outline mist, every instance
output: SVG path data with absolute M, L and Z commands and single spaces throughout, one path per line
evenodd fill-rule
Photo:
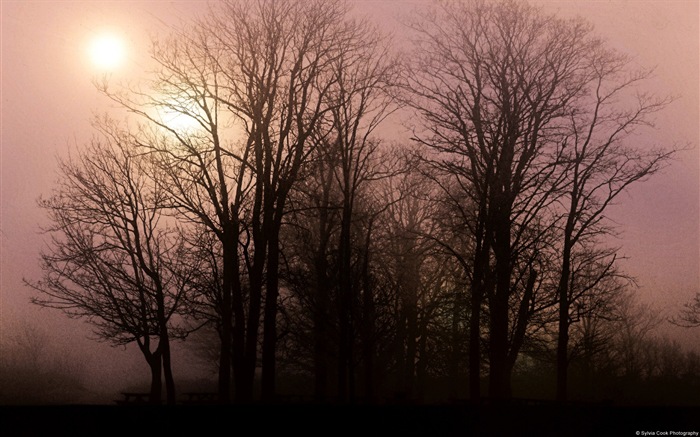
M 451 423 L 477 411 L 517 413 L 522 406 L 582 406 L 595 409 L 569 418 L 607 417 L 607 408 L 677 407 L 679 421 L 700 404 L 700 329 L 694 304 L 700 290 L 700 52 L 697 2 L 562 1 L 441 3 L 384 1 L 293 3 L 199 2 L 5 2 L 2 6 L 2 88 L 0 252 L 0 406 L 102 406 L 164 404 L 330 406 L 447 406 Z M 90 44 L 106 31 L 117 38 L 123 58 L 91 60 Z M 518 56 L 499 64 L 495 36 L 520 26 Z M 280 28 L 267 28 L 266 13 L 280 21 Z M 491 419 L 483 419 L 478 430 L 490 429 Z

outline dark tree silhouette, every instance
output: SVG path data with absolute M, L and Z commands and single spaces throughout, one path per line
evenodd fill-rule
M 700 293 L 696 293 L 693 299 L 689 302 L 685 303 L 679 313 L 669 319 L 670 322 L 678 326 L 690 328 L 700 327 Z
M 557 356 L 557 400 L 567 400 L 568 332 L 571 317 L 570 310 L 576 290 L 570 290 L 571 264 L 573 252 L 577 246 L 590 244 L 601 236 L 610 233 L 610 222 L 606 223 L 604 214 L 610 205 L 633 183 L 645 180 L 661 169 L 673 155 L 674 150 L 650 150 L 639 143 L 632 135 L 642 127 L 650 125 L 650 116 L 662 109 L 669 103 L 669 99 L 659 99 L 639 91 L 639 85 L 648 77 L 648 73 L 630 71 L 629 60 L 594 40 L 587 54 L 589 65 L 584 65 L 589 75 L 587 87 L 592 91 L 570 108 L 569 132 L 562 141 L 566 148 L 564 156 L 568 184 L 564 191 L 562 202 L 567 208 L 564 218 L 561 248 L 561 273 L 558 287 L 559 303 L 559 330 Z M 622 102 L 626 100 L 632 102 L 624 107 Z
M 40 294 L 31 301 L 41 306 L 59 309 L 71 317 L 84 318 L 94 326 L 97 337 L 114 345 L 124 345 L 135 341 L 152 371 L 150 402 L 160 403 L 163 372 L 165 379 L 168 403 L 175 403 L 175 388 L 171 365 L 170 340 L 187 334 L 177 321 L 177 314 L 182 310 L 190 273 L 177 262 L 183 247 L 176 229 L 169 227 L 163 213 L 166 193 L 153 178 L 158 172 L 146 157 L 136 152 L 132 137 L 104 118 L 97 125 L 104 137 L 80 149 L 74 157 L 60 163 L 60 179 L 51 196 L 38 202 L 46 210 L 52 223 L 46 230 L 51 236 L 48 249 L 41 257 L 42 279 L 28 284 Z
M 352 263 L 353 222 L 355 218 L 355 207 L 364 185 L 386 175 L 377 162 L 379 141 L 372 138 L 377 127 L 391 112 L 393 100 L 389 92 L 396 82 L 398 70 L 396 61 L 391 56 L 386 43 L 376 29 L 363 22 L 353 27 L 348 39 L 332 63 L 330 73 L 333 79 L 328 98 L 329 109 L 325 122 L 330 125 L 330 134 L 319 139 L 319 147 L 330 151 L 337 161 L 332 168 L 334 179 L 340 194 L 340 228 L 338 238 L 338 310 L 339 318 L 338 396 L 343 401 L 354 397 L 354 384 L 351 370 L 353 359 L 352 302 L 358 299 L 355 295 L 360 288 L 355 280 Z
M 221 246 L 222 263 L 220 309 L 222 341 L 219 390 L 222 401 L 228 400 L 231 365 L 234 370 L 237 400 L 252 401 L 255 370 L 258 364 L 259 335 L 262 327 L 262 397 L 269 401 L 274 397 L 279 293 L 280 233 L 289 195 L 312 151 L 330 132 L 332 127 L 325 123 L 326 114 L 347 98 L 336 93 L 335 86 L 354 64 L 360 69 L 368 66 L 361 63 L 362 53 L 352 54 L 367 44 L 366 26 L 348 18 L 349 7 L 342 2 L 248 1 L 229 1 L 214 7 L 206 19 L 176 34 L 169 40 L 154 45 L 153 57 L 159 66 L 152 89 L 147 92 L 113 93 L 104 86 L 103 91 L 130 110 L 144 117 L 168 134 L 141 139 L 142 147 L 155 154 L 169 180 L 164 184 L 173 196 L 172 207 L 216 235 Z M 177 126 L 177 117 L 192 120 L 197 129 L 183 129 Z M 349 86 L 353 78 L 349 76 L 344 86 Z M 375 108 L 362 108 L 363 113 Z
M 647 152 L 624 145 L 623 140 L 634 128 L 647 123 L 647 116 L 662 108 L 668 102 L 641 95 L 632 109 L 625 110 L 616 105 L 615 98 L 633 88 L 645 75 L 625 76 L 625 59 L 606 48 L 583 20 L 561 20 L 529 5 L 510 1 L 496 2 L 474 1 L 461 4 L 445 3 L 422 15 L 412 26 L 416 33 L 414 66 L 405 83 L 412 89 L 407 99 L 423 119 L 415 132 L 416 138 L 435 152 L 434 165 L 453 176 L 465 194 L 454 199 L 470 204 L 459 207 L 469 219 L 475 247 L 469 267 L 472 285 L 471 346 L 476 349 L 482 298 L 488 304 L 489 395 L 496 397 L 509 396 L 509 370 L 522 342 L 509 335 L 523 332 L 527 321 L 519 318 L 520 327 L 509 328 L 509 306 L 527 308 L 540 272 L 533 268 L 542 249 L 542 238 L 557 226 L 556 203 L 565 189 L 570 202 L 565 224 L 562 274 L 558 291 L 561 307 L 561 351 L 565 352 L 569 301 L 567 287 L 572 246 L 586 235 L 598 232 L 605 208 L 630 184 L 655 173 L 670 156 L 669 152 Z M 478 350 L 471 350 L 472 397 L 477 395 Z M 517 258 L 530 266 L 518 292 Z M 564 352 L 558 370 L 565 379 Z
M 472 323 L 479 322 L 482 298 L 488 303 L 489 329 L 489 394 L 494 397 L 509 396 L 508 354 L 517 354 L 517 350 L 509 351 L 509 306 L 515 291 L 512 285 L 518 243 L 533 222 L 553 200 L 551 194 L 557 185 L 556 162 L 561 152 L 557 142 L 556 123 L 564 116 L 567 105 L 581 93 L 584 84 L 578 82 L 581 68 L 579 58 L 586 44 L 582 28 L 542 15 L 529 6 L 512 2 L 490 3 L 476 1 L 461 5 L 445 4 L 425 16 L 413 26 L 417 32 L 416 55 L 417 63 L 407 82 L 413 90 L 410 101 L 424 120 L 424 129 L 415 133 L 418 140 L 444 156 L 441 165 L 453 174 L 467 191 L 466 196 L 473 204 L 475 250 L 471 264 Z M 478 350 L 470 352 L 471 396 L 478 396 L 476 376 L 480 367 Z M 481 326 L 471 325 L 470 347 L 478 347 L 477 335 Z M 529 273 L 534 281 L 537 272 L 531 268 Z M 492 256 L 494 263 L 493 271 L 488 267 Z

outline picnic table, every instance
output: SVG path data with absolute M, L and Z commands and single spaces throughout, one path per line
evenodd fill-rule
M 146 404 L 149 403 L 150 397 L 150 393 L 128 392 L 120 392 L 124 398 L 121 400 L 114 401 L 118 404 L 123 405 Z
M 187 392 L 182 394 L 185 395 L 187 399 L 182 403 L 189 404 L 213 404 L 218 402 L 218 393 L 214 392 Z

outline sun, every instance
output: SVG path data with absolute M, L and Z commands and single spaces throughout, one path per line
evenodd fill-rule
M 117 68 L 124 62 L 125 56 L 125 48 L 123 40 L 113 34 L 104 33 L 98 36 L 90 43 L 89 50 L 90 58 L 95 65 L 101 69 L 110 70 Z

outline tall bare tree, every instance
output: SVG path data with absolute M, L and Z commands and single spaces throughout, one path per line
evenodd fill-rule
M 669 103 L 669 99 L 660 99 L 639 90 L 640 86 L 650 73 L 642 71 L 633 71 L 627 57 L 615 52 L 596 42 L 586 54 L 589 92 L 570 109 L 569 122 L 570 131 L 562 141 L 566 147 L 565 158 L 568 184 L 563 195 L 567 210 L 564 217 L 561 251 L 561 270 L 558 288 L 559 300 L 559 330 L 557 356 L 557 400 L 567 400 L 568 334 L 573 290 L 569 288 L 573 252 L 577 247 L 591 244 L 598 237 L 611 232 L 610 223 L 605 221 L 604 211 L 632 184 L 647 179 L 662 168 L 673 155 L 674 150 L 653 149 L 638 144 L 632 134 L 651 124 L 650 116 L 662 109 Z
M 334 150 L 334 154 L 337 158 L 337 165 L 333 167 L 334 178 L 341 194 L 340 223 L 338 249 L 339 337 L 338 377 L 339 397 L 344 400 L 354 397 L 353 376 L 349 370 L 353 359 L 352 346 L 353 342 L 351 309 L 357 287 L 352 269 L 352 231 L 356 204 L 364 186 L 370 181 L 386 176 L 387 169 L 382 169 L 378 163 L 380 142 L 373 135 L 380 123 L 391 113 L 393 100 L 390 92 L 398 76 L 398 62 L 390 53 L 385 38 L 381 37 L 378 31 L 365 21 L 351 27 L 347 40 L 334 60 L 330 71 L 333 81 L 329 94 L 329 109 L 326 120 L 331 127 L 329 136 L 320 139 L 320 147 Z
M 422 118 L 415 132 L 416 139 L 432 149 L 436 166 L 452 175 L 465 194 L 458 199 L 469 199 L 475 251 L 470 266 L 473 323 L 478 323 L 482 299 L 488 304 L 489 395 L 496 397 L 509 396 L 509 363 L 517 353 L 518 342 L 511 341 L 509 324 L 509 307 L 527 307 L 528 285 L 537 283 L 538 270 L 528 268 L 519 302 L 512 302 L 518 291 L 516 261 L 559 224 L 555 206 L 566 186 L 572 200 L 569 216 L 567 250 L 571 249 L 574 232 L 592 232 L 606 206 L 628 185 L 655 172 L 668 157 L 667 152 L 644 152 L 620 145 L 624 136 L 667 102 L 640 97 L 637 108 L 623 112 L 612 103 L 615 97 L 637 83 L 640 76 L 622 77 L 624 60 L 610 52 L 602 41 L 594 37 L 591 26 L 581 20 L 563 20 L 547 14 L 534 7 L 513 1 L 491 2 L 476 0 L 463 3 L 446 3 L 427 11 L 412 27 L 416 31 L 414 67 L 406 82 L 412 91 L 408 100 Z M 471 350 L 471 384 L 477 384 L 479 351 Z M 471 340 L 474 348 L 480 327 L 473 324 Z M 564 297 L 566 281 L 561 277 L 559 295 Z M 573 161 L 568 151 L 573 143 L 576 151 Z M 477 387 L 472 387 L 472 396 L 478 396 Z M 561 313 L 568 311 L 565 298 Z M 537 260 L 537 250 L 529 260 Z M 569 178 L 574 171 L 575 184 Z M 588 170 L 583 180 L 583 166 Z
M 40 206 L 46 210 L 52 223 L 48 228 L 51 238 L 47 251 L 41 255 L 43 279 L 28 284 L 40 293 L 32 302 L 42 306 L 60 309 L 70 317 L 85 318 L 94 326 L 97 337 L 114 345 L 121 345 L 136 342 L 151 370 L 150 402 L 160 403 L 163 372 L 165 379 L 168 403 L 175 403 L 175 388 L 171 365 L 170 340 L 187 334 L 177 322 L 177 314 L 182 311 L 190 273 L 177 262 L 183 248 L 181 239 L 163 216 L 166 192 L 152 179 L 157 172 L 148 158 L 136 152 L 132 137 L 108 120 L 98 122 L 104 137 L 78 150 L 77 155 L 60 163 L 61 176 L 51 196 L 40 200 Z
M 164 169 L 168 169 L 169 179 L 166 185 L 173 195 L 172 207 L 217 235 L 222 247 L 221 328 L 222 345 L 219 392 L 223 401 L 228 399 L 229 366 L 233 365 L 237 399 L 251 401 L 258 358 L 258 338 L 262 324 L 262 393 L 265 400 L 271 400 L 275 391 L 275 360 L 279 290 L 280 232 L 290 192 L 315 146 L 327 136 L 331 128 L 324 121 L 325 114 L 339 103 L 330 90 L 340 79 L 335 72 L 340 59 L 363 45 L 364 27 L 349 19 L 349 6 L 339 1 L 227 1 L 213 8 L 210 14 L 191 28 L 176 33 L 170 40 L 154 45 L 153 56 L 159 66 L 152 90 L 127 96 L 109 93 L 113 98 L 166 131 L 163 138 L 145 138 L 142 145 L 158 155 Z M 197 129 L 182 129 L 178 124 L 181 119 L 190 120 Z

